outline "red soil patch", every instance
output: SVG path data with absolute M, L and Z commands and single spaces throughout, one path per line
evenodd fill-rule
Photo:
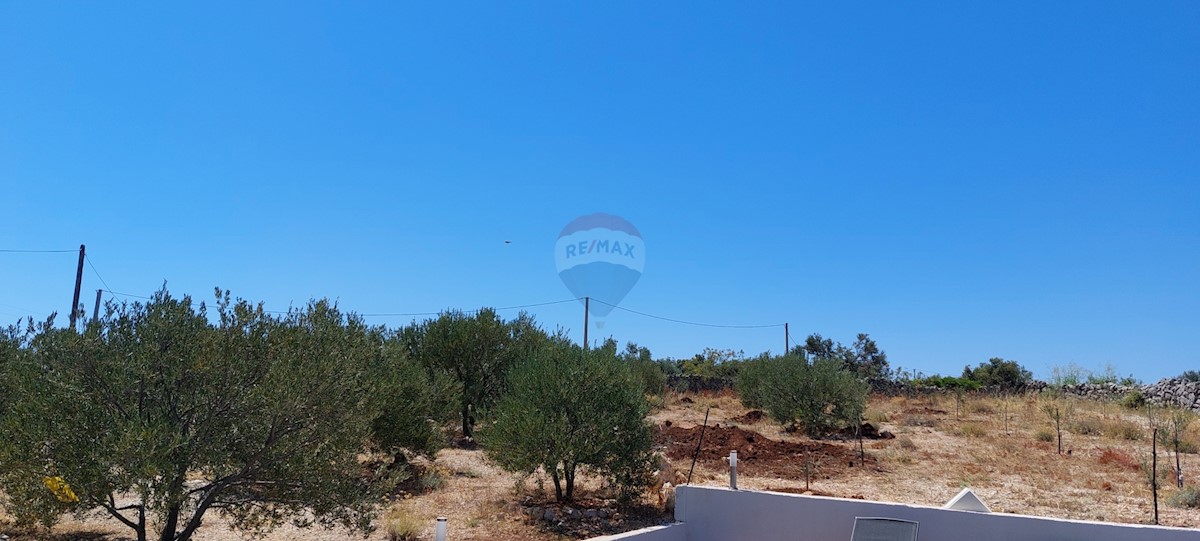
M 1098 460 L 1102 464 L 1114 464 L 1124 469 L 1133 471 L 1137 471 L 1141 469 L 1140 463 L 1131 456 L 1123 451 L 1108 448 L 1102 450 Z
M 816 441 L 794 442 L 772 440 L 758 433 L 735 427 L 718 427 L 708 427 L 704 432 L 703 445 L 698 456 L 699 461 L 713 468 L 723 468 L 730 451 L 737 450 L 739 470 L 749 476 L 772 476 L 799 479 L 803 478 L 806 460 L 812 460 L 814 477 L 828 478 L 844 473 L 851 467 L 862 467 L 857 451 L 849 446 Z M 702 427 L 682 428 L 675 426 L 664 426 L 659 428 L 658 441 L 666 446 L 666 456 L 676 460 L 686 460 L 692 457 L 699 442 Z M 873 466 L 877 461 L 867 454 L 866 464 Z

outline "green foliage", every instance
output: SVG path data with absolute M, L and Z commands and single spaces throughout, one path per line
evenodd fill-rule
M 1121 405 L 1127 408 L 1136 410 L 1140 409 L 1146 405 L 1147 401 L 1142 391 L 1140 390 L 1133 390 L 1126 394 L 1120 401 Z
M 740 397 L 742 404 L 748 408 L 759 409 L 765 408 L 764 396 L 767 390 L 768 379 L 771 375 L 773 368 L 770 364 L 773 358 L 765 354 L 744 362 L 735 382 L 735 387 Z
M 867 333 L 859 333 L 854 344 L 848 348 L 839 343 L 815 333 L 806 337 L 804 345 L 793 348 L 791 353 L 810 360 L 825 358 L 837 359 L 841 361 L 844 369 L 851 371 L 868 380 L 892 378 L 886 354 Z
M 985 387 L 994 387 L 1004 391 L 1015 391 L 1023 388 L 1032 381 L 1032 374 L 1015 361 L 998 358 L 991 358 L 988 362 L 979 364 L 976 368 L 965 367 L 961 379 L 973 380 Z
M 627 364 L 637 380 L 641 382 L 642 392 L 647 395 L 656 396 L 662 395 L 666 388 L 667 377 L 660 364 L 654 361 L 649 349 L 632 343 L 627 343 L 625 351 L 618 357 Z
M 695 355 L 692 359 L 677 361 L 681 374 L 686 375 L 719 378 L 736 378 L 741 367 L 745 352 L 730 350 L 720 350 L 706 347 L 703 352 Z
M 530 316 L 524 313 L 510 321 L 503 321 L 492 308 L 484 308 L 469 317 L 462 311 L 447 311 L 433 319 L 409 326 L 401 331 L 401 337 L 411 357 L 418 360 L 431 371 L 440 371 L 446 374 L 457 384 L 458 406 L 464 438 L 472 438 L 476 414 L 486 412 L 503 393 L 508 368 L 548 340 L 546 333 L 538 327 Z
M 981 387 L 981 383 L 977 381 L 965 378 L 948 376 L 932 376 L 918 381 L 919 384 L 949 390 L 959 390 L 972 391 L 977 390 Z
M 1088 380 L 1092 373 L 1072 361 L 1065 365 L 1056 365 L 1051 368 L 1051 377 L 1049 383 L 1055 387 L 1068 386 L 1073 386 L 1081 384 Z
M 750 404 L 760 405 L 777 421 L 784 424 L 800 424 L 809 436 L 820 437 L 856 421 L 865 408 L 869 387 L 856 374 L 844 369 L 840 359 L 817 359 L 811 363 L 799 356 L 761 358 L 747 363 L 743 370 L 745 377 L 739 381 L 739 389 L 743 394 L 743 400 Z
M 188 297 L 177 299 L 162 290 L 146 304 L 110 304 L 103 319 L 91 322 L 82 334 L 45 324 L 17 339 L 19 354 L 12 356 L 14 332 L 6 333 L 4 370 L 9 402 L 0 419 L 1 488 L 13 498 L 15 515 L 22 521 L 50 523 L 63 511 L 101 510 L 134 530 L 139 539 L 189 540 L 207 510 L 220 509 L 237 528 L 259 533 L 290 519 L 369 530 L 377 502 L 399 480 L 395 474 L 366 484 L 357 458 L 395 383 L 377 368 L 384 362 L 380 333 L 322 300 L 278 318 L 218 291 L 219 323 L 211 324 L 203 304 L 196 308 Z M 41 481 L 59 477 L 78 498 L 78 502 L 59 501 Z M 116 508 L 114 497 L 133 500 L 132 507 Z
M 1193 509 L 1200 509 L 1200 486 L 1191 486 L 1182 489 L 1172 495 L 1169 501 L 1174 506 Z
M 1184 372 L 1180 376 L 1180 378 L 1189 381 L 1200 381 L 1200 371 L 1194 370 L 1189 370 Z
M 454 402 L 445 398 L 454 394 L 456 389 L 455 383 L 445 372 L 427 370 L 407 356 L 406 349 L 398 336 L 393 336 L 384 343 L 385 359 L 377 367 L 381 372 L 377 377 L 393 383 L 383 403 L 383 412 L 372 422 L 372 441 L 379 449 L 397 455 L 397 464 L 405 461 L 404 452 L 432 457 L 447 444 L 447 437 L 441 427 L 447 421 L 455 417 L 456 411 Z
M 507 470 L 527 474 L 543 469 L 553 479 L 557 500 L 573 500 L 577 471 L 586 470 L 604 477 L 626 497 L 636 494 L 649 483 L 652 464 L 652 437 L 645 416 L 647 410 L 642 385 L 631 372 L 627 363 L 621 362 L 609 348 L 586 350 L 559 338 L 552 344 L 538 350 L 509 373 L 509 390 L 496 407 L 494 423 L 483 433 L 482 442 L 488 457 Z

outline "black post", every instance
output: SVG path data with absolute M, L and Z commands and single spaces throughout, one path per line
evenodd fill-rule
M 85 256 L 85 245 L 81 244 L 80 248 L 77 268 L 77 272 L 74 289 L 73 300 L 69 317 L 70 325 L 72 330 L 76 330 L 76 321 L 79 309 L 79 302 L 82 278 Z
M 790 342 L 789 325 L 785 321 L 785 348 L 783 353 L 786 357 L 790 350 Z
M 707 425 L 707 421 L 711 410 L 711 405 L 706 409 L 706 413 L 699 439 L 688 474 L 687 483 L 689 485 L 691 484 L 692 474 L 701 449 Z
M 93 314 L 93 321 L 98 320 L 98 314 L 102 296 L 102 289 L 97 289 L 95 302 Z
M 585 307 L 584 330 L 583 340 L 584 349 L 588 349 L 589 346 L 588 341 L 588 327 L 589 323 L 588 319 L 590 307 L 590 297 L 585 296 Z

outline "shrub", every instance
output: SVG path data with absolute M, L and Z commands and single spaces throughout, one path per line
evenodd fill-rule
M 1137 441 L 1142 439 L 1143 435 L 1143 431 L 1141 427 L 1135 423 L 1124 419 L 1117 419 L 1105 423 L 1103 427 L 1104 435 L 1110 438 L 1132 441 Z
M 1104 428 L 1104 424 L 1102 420 L 1094 417 L 1085 417 L 1087 418 L 1078 419 L 1069 424 L 1068 429 L 1075 434 L 1084 435 L 1099 435 L 1103 433 Z
M 206 511 L 217 505 L 236 527 L 259 533 L 295 516 L 321 524 L 368 530 L 380 498 L 395 486 L 401 471 L 364 484 L 358 458 L 394 384 L 382 367 L 381 331 L 321 300 L 277 318 L 246 302 L 231 303 L 228 292 L 218 292 L 218 317 L 210 319 L 203 304 L 197 309 L 188 297 L 176 300 L 163 289 L 147 303 L 109 305 L 104 316 L 88 324 L 83 333 L 55 328 L 51 319 L 27 341 L 30 360 L 4 375 L 15 380 L 12 406 L 0 418 L 0 487 L 20 504 L 13 511 L 20 519 L 52 522 L 67 506 L 80 513 L 100 508 L 133 530 L 137 538 L 185 541 L 195 533 Z M 53 479 L 64 502 L 31 485 L 31 480 Z M 113 498 L 132 499 L 128 507 L 116 508 Z
M 384 518 L 385 530 L 388 541 L 416 541 L 419 539 L 424 527 L 419 518 L 409 511 L 399 506 L 394 506 L 388 510 Z
M 820 437 L 855 422 L 864 410 L 869 390 L 868 386 L 853 373 L 842 368 L 842 364 L 838 359 L 822 358 L 810 363 L 800 356 L 789 356 L 760 359 L 747 364 L 753 365 L 752 371 L 759 371 L 750 380 L 752 385 L 746 389 L 754 402 L 760 403 L 773 419 L 783 424 L 799 424 L 810 437 Z
M 864 415 L 863 419 L 876 425 L 877 426 L 890 421 L 890 417 L 887 412 L 879 410 L 868 410 Z
M 1046 442 L 1054 442 L 1056 437 L 1056 433 L 1048 429 L 1042 428 L 1044 429 L 1039 429 L 1035 432 L 1034 436 L 1037 441 Z
M 902 449 L 911 451 L 917 449 L 917 447 L 911 438 L 907 436 L 901 436 L 897 438 L 897 445 Z
M 517 473 L 531 474 L 541 468 L 551 476 L 558 501 L 573 500 L 577 472 L 584 469 L 602 476 L 620 490 L 622 498 L 629 498 L 649 484 L 653 461 L 651 432 L 645 418 L 647 408 L 642 385 L 637 381 L 626 363 L 619 361 L 612 351 L 601 349 L 585 350 L 560 338 L 536 351 L 513 369 L 509 378 L 509 391 L 497 404 L 495 422 L 483 434 L 482 441 L 487 456 L 505 469 Z
M 1005 391 L 1017 390 L 1023 388 L 1032 381 L 1032 373 L 1021 366 L 1015 361 L 998 358 L 992 358 L 986 363 L 982 363 L 973 369 L 969 367 L 964 368 L 962 378 L 975 381 L 984 386 L 998 388 Z
M 986 430 L 980 425 L 973 423 L 964 423 L 958 430 L 959 435 L 967 437 L 982 437 L 986 435 Z
M 1191 486 L 1180 490 L 1170 497 L 1169 502 L 1173 505 L 1180 507 L 1195 509 L 1200 508 L 1200 486 Z
M 1133 390 L 1126 394 L 1126 396 L 1121 399 L 1121 405 L 1130 409 L 1140 409 L 1146 405 L 1146 399 L 1141 390 Z

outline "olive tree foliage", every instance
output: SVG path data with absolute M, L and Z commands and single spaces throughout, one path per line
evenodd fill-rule
M 854 344 L 849 347 L 815 333 L 807 337 L 803 346 L 795 346 L 790 353 L 812 360 L 826 358 L 841 360 L 844 369 L 857 373 L 861 377 L 871 380 L 886 379 L 892 376 L 886 354 L 867 333 L 858 333 Z
M 98 509 L 133 530 L 137 538 L 182 541 L 192 537 L 207 512 L 218 509 L 239 529 L 261 533 L 288 520 L 368 531 L 378 500 L 400 481 L 401 471 L 367 479 L 358 459 L 397 384 L 380 331 L 320 300 L 280 317 L 217 290 L 217 322 L 212 324 L 204 304 L 194 305 L 189 297 L 175 298 L 163 290 L 145 304 L 108 304 L 104 317 L 90 323 L 82 333 L 52 327 L 52 323 L 4 335 L 5 409 L 0 414 L 0 488 L 12 497 L 11 511 L 22 521 L 50 524 L 65 510 L 82 514 Z
M 645 418 L 647 410 L 642 383 L 615 354 L 614 348 L 585 350 L 559 337 L 553 344 L 538 349 L 509 372 L 509 390 L 496 407 L 494 421 L 481 436 L 486 455 L 506 470 L 530 475 L 540 468 L 552 478 L 558 502 L 574 500 L 577 474 L 584 470 L 602 476 L 628 499 L 649 484 L 653 461 L 651 430 Z
M 472 438 L 474 434 L 475 414 L 491 407 L 504 391 L 506 372 L 515 362 L 547 340 L 547 335 L 537 326 L 532 317 L 525 313 L 510 321 L 502 320 L 492 308 L 484 308 L 469 316 L 461 311 L 446 311 L 436 318 L 413 324 L 401 331 L 401 339 L 412 357 L 419 360 L 430 370 L 443 372 L 455 382 L 463 437 Z
M 820 437 L 856 422 L 865 408 L 870 387 L 855 373 L 845 368 L 840 358 L 818 358 L 810 362 L 801 356 L 788 355 L 781 357 L 761 357 L 748 361 L 742 366 L 737 385 L 746 406 L 764 408 L 772 418 L 785 425 L 799 425 L 810 437 Z
M 431 458 L 449 442 L 442 426 L 456 417 L 455 383 L 445 372 L 430 369 L 410 358 L 401 333 L 391 332 L 383 343 L 385 355 L 381 368 L 389 373 L 383 377 L 391 383 L 391 389 L 383 404 L 383 412 L 372 422 L 372 442 L 378 450 L 391 454 L 395 457 L 391 467 L 400 467 L 408 463 L 407 453 Z
M 1033 381 L 1032 373 L 1014 361 L 996 357 L 985 363 L 981 363 L 973 369 L 969 366 L 964 367 L 962 378 L 979 382 L 982 386 L 998 388 L 1003 391 L 1016 391 L 1024 388 Z

